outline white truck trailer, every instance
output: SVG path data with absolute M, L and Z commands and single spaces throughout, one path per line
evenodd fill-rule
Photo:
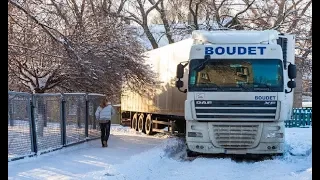
M 143 97 L 131 92 L 124 93 L 121 104 L 123 117 L 131 119 L 133 129 L 148 133 L 161 130 L 163 124 L 171 125 L 171 132 L 177 131 L 185 134 L 188 157 L 198 153 L 219 154 L 282 154 L 284 150 L 284 135 L 285 125 L 284 121 L 290 119 L 293 100 L 293 89 L 296 85 L 294 80 L 296 76 L 296 68 L 294 64 L 294 47 L 295 41 L 293 35 L 281 34 L 273 30 L 265 31 L 193 31 L 191 39 L 182 41 L 148 52 L 149 55 L 147 59 L 154 67 L 155 72 L 159 74 L 159 79 L 163 82 L 162 87 L 155 88 L 154 92 Z M 175 72 L 178 79 L 175 84 L 178 89 L 172 89 Z M 177 65 L 177 70 L 172 69 Z
M 146 57 L 146 62 L 152 66 L 152 71 L 158 76 L 157 81 L 161 83 L 147 91 L 142 95 L 132 91 L 128 88 L 123 89 L 121 97 L 121 110 L 122 122 L 128 122 L 132 128 L 150 135 L 156 132 L 165 132 L 163 131 L 178 132 L 184 134 L 185 130 L 184 105 L 186 98 L 186 94 L 181 92 L 175 87 L 176 75 L 176 70 L 177 64 L 184 61 L 188 61 L 190 50 L 193 44 L 192 38 L 184 40 L 149 51 L 144 54 Z M 187 76 L 182 79 L 187 82 Z M 168 131 L 163 129 L 168 126 Z

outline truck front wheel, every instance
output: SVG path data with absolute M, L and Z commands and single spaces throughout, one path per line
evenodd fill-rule
M 192 151 L 188 149 L 186 149 L 187 157 L 196 157 L 198 154 L 197 153 Z

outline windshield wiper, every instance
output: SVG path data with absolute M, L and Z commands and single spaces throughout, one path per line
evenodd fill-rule
M 212 85 L 216 88 L 222 91 L 224 90 L 218 85 L 214 83 L 206 84 L 208 83 L 204 84 L 198 84 L 198 86 L 208 88 L 213 88 Z
M 241 83 L 235 84 L 231 83 L 233 84 L 226 83 L 228 84 L 223 84 L 225 88 L 229 88 L 230 91 L 244 91 L 242 90 L 248 91 L 249 89 L 250 88 L 246 85 L 250 85 L 246 83 Z
M 258 86 L 263 85 L 264 87 L 271 88 L 270 85 L 269 85 L 265 83 L 253 83 L 253 85 L 260 85 Z
M 245 90 L 248 91 L 248 87 L 246 87 L 242 84 L 244 84 L 248 85 L 245 83 L 238 83 L 240 84 L 236 84 L 238 85 Z
M 258 87 L 253 87 L 254 90 L 259 90 L 259 88 L 267 88 L 270 92 L 272 88 L 271 87 L 271 86 L 265 83 L 252 83 L 252 85 L 258 85 Z M 261 87 L 262 86 L 264 87 Z
M 201 69 L 203 69 L 199 67 L 204 67 L 202 66 L 210 60 L 210 55 L 205 55 L 204 59 L 205 59 L 202 63 L 191 69 L 194 70 L 195 70 L 199 68 Z

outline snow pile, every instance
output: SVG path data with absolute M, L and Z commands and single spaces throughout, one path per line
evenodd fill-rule
M 182 139 L 177 138 L 173 138 L 165 143 L 165 147 L 163 148 L 164 154 L 165 157 L 175 159 L 180 160 L 186 157 L 186 144 L 184 140 Z
M 312 128 L 308 129 L 310 128 L 304 129 L 306 128 L 286 128 L 286 134 L 285 138 L 287 151 L 291 153 L 293 155 L 297 155 L 310 154 L 312 150 L 311 151 L 312 145 Z
M 246 161 L 240 162 L 236 162 L 229 158 L 207 158 L 199 157 L 192 161 L 180 161 L 185 155 L 185 148 L 184 143 L 182 140 L 175 138 L 170 138 L 164 143 L 155 148 L 143 153 L 134 156 L 129 160 L 123 164 L 116 165 L 117 172 L 104 172 L 113 174 L 105 179 L 164 179 L 168 180 L 181 179 L 211 179 L 215 180 L 226 179 L 237 179 L 256 180 L 257 178 L 267 180 L 277 180 L 312 179 L 312 170 L 311 129 L 297 128 L 291 128 L 286 130 L 287 138 L 287 145 L 291 149 L 282 157 L 276 157 L 273 159 L 255 162 L 250 162 Z
M 136 131 L 129 127 L 121 126 L 123 125 L 112 124 L 110 134 L 117 135 L 122 135 L 133 136 L 137 136 L 153 138 L 166 138 L 170 137 L 170 135 L 162 133 L 158 133 L 152 136 L 149 136 L 143 133 Z
M 116 135 L 120 135 L 120 134 L 122 135 L 135 134 L 135 131 L 129 127 L 127 127 L 119 125 L 112 124 L 111 127 L 111 132 L 109 133 Z

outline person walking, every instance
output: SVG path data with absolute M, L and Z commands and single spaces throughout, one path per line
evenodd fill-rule
M 111 104 L 107 99 L 103 99 L 100 104 L 95 113 L 96 118 L 98 121 L 100 126 L 101 132 L 101 139 L 102 147 L 107 147 L 108 145 L 108 141 L 110 133 L 111 122 L 111 118 L 115 113 L 115 111 Z

